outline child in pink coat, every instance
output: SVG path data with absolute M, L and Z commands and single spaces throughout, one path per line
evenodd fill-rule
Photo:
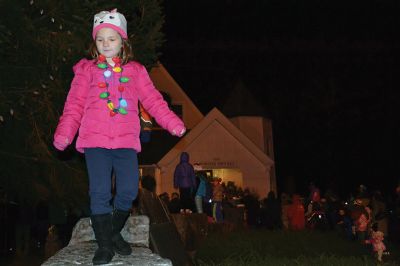
M 386 249 L 386 247 L 384 243 L 383 244 L 384 236 L 383 232 L 379 231 L 372 231 L 371 238 L 371 239 L 364 241 L 368 244 L 372 244 L 374 252 L 376 252 L 377 258 L 377 259 L 380 263 L 382 260 L 383 253 Z
M 125 17 L 115 9 L 111 11 L 103 11 L 95 15 L 92 34 L 93 42 L 90 48 L 92 60 L 82 59 L 73 68 L 75 75 L 65 103 L 63 114 L 60 118 L 54 137 L 54 146 L 60 150 L 64 150 L 71 143 L 79 130 L 76 145 L 77 150 L 84 153 L 88 170 L 89 180 L 89 191 L 91 203 L 91 219 L 97 242 L 99 247 L 96 252 L 93 261 L 94 265 L 105 264 L 111 261 L 114 255 L 114 251 L 122 255 L 131 255 L 131 249 L 128 243 L 124 241 L 120 233 L 128 216 L 132 201 L 136 198 L 138 189 L 138 170 L 137 153 L 141 151 L 140 139 L 140 123 L 138 113 L 138 100 L 151 116 L 155 118 L 158 124 L 176 136 L 182 136 L 186 129 L 181 119 L 171 111 L 160 93 L 154 86 L 144 66 L 137 62 L 131 60 L 132 53 L 127 34 L 127 23 Z M 116 177 L 116 194 L 113 199 L 111 192 L 111 177 L 113 172 Z

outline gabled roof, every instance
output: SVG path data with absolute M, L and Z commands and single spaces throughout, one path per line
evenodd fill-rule
M 265 108 L 260 102 L 261 99 L 255 97 L 251 91 L 246 87 L 242 80 L 238 80 L 235 84 L 232 91 L 227 95 L 225 102 L 220 110 L 224 113 L 224 115 L 230 118 L 240 116 L 265 116 Z
M 194 127 L 203 119 L 203 115 L 196 106 L 179 85 L 168 72 L 162 64 L 158 63 L 159 64 L 152 68 L 149 74 L 154 84 L 159 91 L 166 92 L 171 98 L 172 104 L 177 104 L 182 105 L 183 111 L 183 120 L 187 128 L 190 129 Z
M 206 133 L 209 126 L 216 122 L 220 125 L 232 136 L 248 150 L 253 156 L 257 158 L 259 162 L 266 166 L 270 166 L 274 164 L 273 160 L 272 160 L 246 136 L 227 118 L 216 108 L 213 108 L 199 124 L 195 127 L 188 133 L 157 163 L 159 167 L 168 167 L 172 163 L 179 157 L 181 152 L 186 150 L 192 143 L 204 133 L 208 134 Z

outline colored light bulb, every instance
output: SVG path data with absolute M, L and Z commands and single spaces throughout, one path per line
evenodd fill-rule
M 107 71 L 103 71 L 105 72 L 103 73 L 106 78 L 107 78 L 111 77 L 112 73 L 110 70 L 105 70 Z
M 121 98 L 120 97 L 119 102 L 120 106 L 123 107 L 127 107 L 127 101 L 125 99 Z

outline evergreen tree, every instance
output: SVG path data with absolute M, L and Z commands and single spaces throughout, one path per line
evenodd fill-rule
M 0 63 L 0 159 L 3 166 L 0 175 L 0 187 L 4 187 L 9 193 L 36 201 L 43 199 L 55 198 L 71 206 L 79 204 L 82 199 L 87 198 L 87 179 L 82 157 L 78 155 L 73 147 L 62 153 L 56 152 L 52 145 L 54 131 L 62 111 L 64 102 L 73 76 L 72 67 L 79 59 L 87 55 L 87 49 L 91 41 L 93 15 L 101 11 L 116 8 L 125 15 L 128 22 L 128 32 L 136 60 L 149 67 L 156 63 L 159 54 L 157 50 L 163 42 L 163 35 L 161 30 L 164 20 L 159 0 L 114 1 L 70 0 L 53 1 L 49 0 L 15 0 L 13 1 L 0 1 L 0 8 L 4 11 L 0 21 L 0 55 L 2 59 Z

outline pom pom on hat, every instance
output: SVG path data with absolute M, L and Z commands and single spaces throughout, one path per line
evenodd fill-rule
M 92 35 L 93 39 L 97 38 L 96 37 L 97 32 L 101 29 L 106 27 L 111 28 L 115 30 L 120 34 L 123 39 L 127 39 L 128 38 L 127 33 L 127 22 L 123 14 L 117 12 L 117 9 L 114 9 L 110 11 L 102 11 L 94 16 L 94 19 Z

